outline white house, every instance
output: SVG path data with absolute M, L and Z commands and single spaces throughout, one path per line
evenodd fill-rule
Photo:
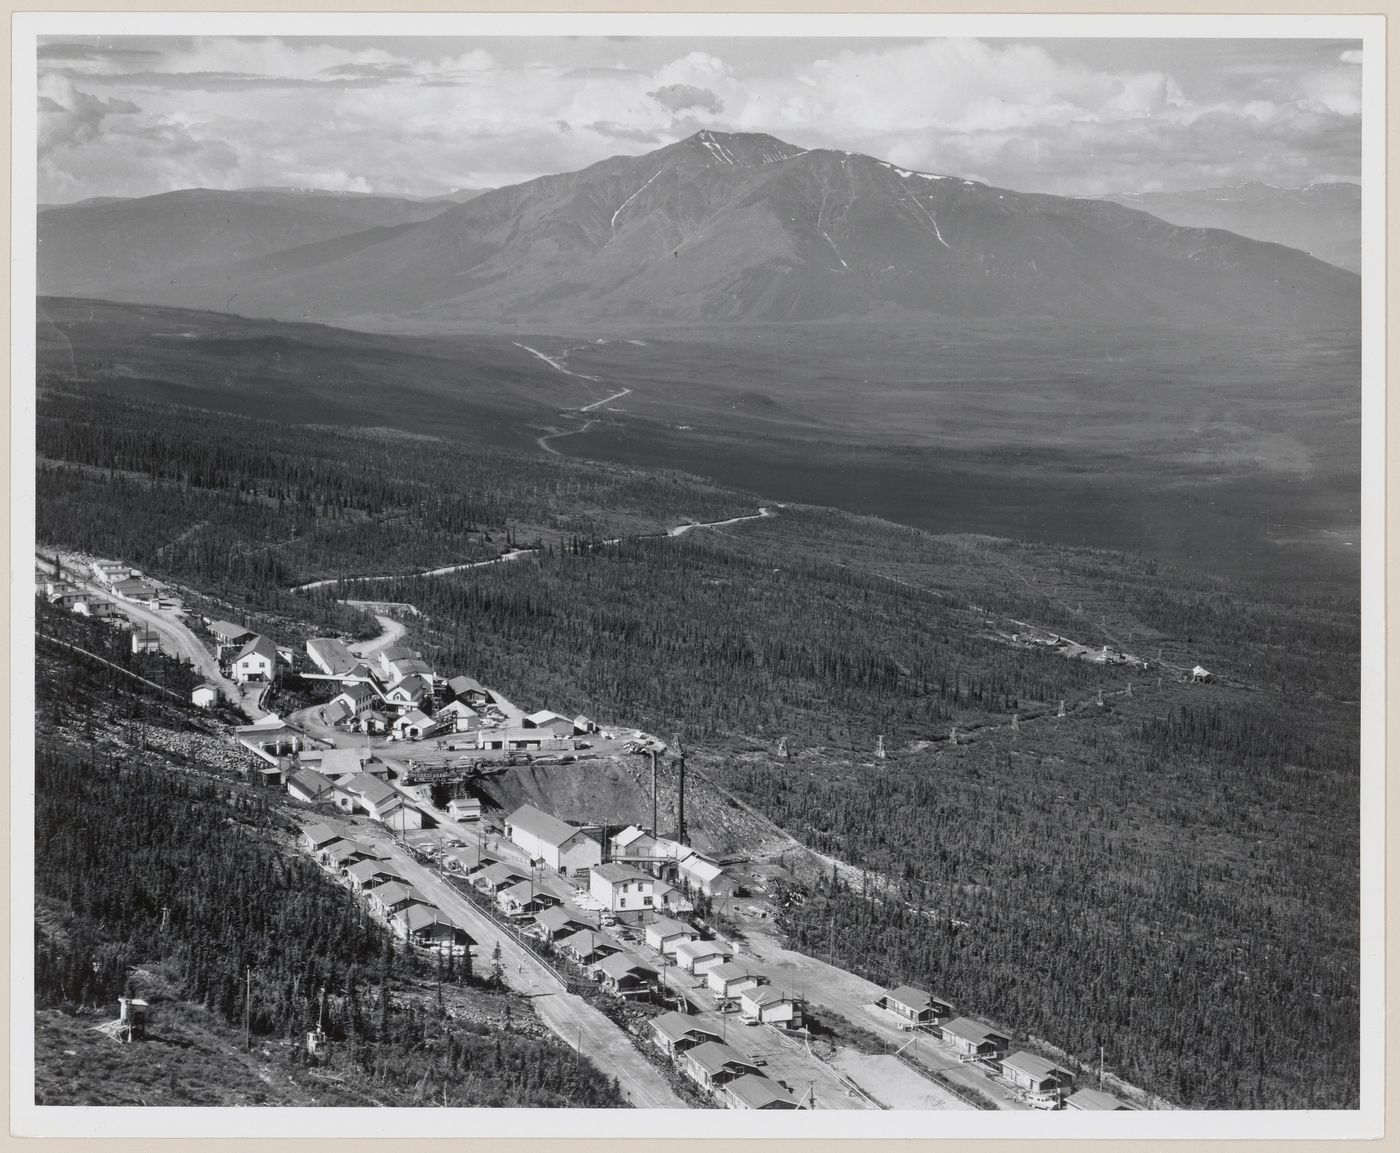
M 412 674 L 398 681 L 384 693 L 384 701 L 390 706 L 403 711 L 415 709 L 431 696 L 431 683 L 419 674 Z
M 480 799 L 475 797 L 462 797 L 460 798 L 452 798 L 448 803 L 448 813 L 451 818 L 460 822 L 479 821 L 482 814 L 482 803 Z
M 730 959 L 734 954 L 734 947 L 725 942 L 715 941 L 683 941 L 676 946 L 675 955 L 677 965 L 684 970 L 699 975 L 705 974 L 711 968 Z
M 646 926 L 645 933 L 646 944 L 664 955 L 674 956 L 677 948 L 682 941 L 699 939 L 700 933 L 691 926 L 679 921 L 663 917 Z
M 770 985 L 754 985 L 741 990 L 739 994 L 740 1013 L 743 1018 L 786 1028 L 800 1028 L 803 1023 L 802 1000 Z
M 716 864 L 702 857 L 698 853 L 692 852 L 678 862 L 678 877 L 693 890 L 702 892 L 709 896 L 732 894 L 736 888 L 735 882 Z
M 433 735 L 441 729 L 440 723 L 430 718 L 417 708 L 411 708 L 400 716 L 393 724 L 392 730 L 400 739 L 417 740 Z
M 655 878 L 625 864 L 612 862 L 593 866 L 590 872 L 590 894 L 606 909 L 613 911 L 633 911 L 653 908 Z
M 191 698 L 193 704 L 198 707 L 207 709 L 215 706 L 219 700 L 219 688 L 211 683 L 206 682 L 199 685 L 192 691 Z
M 602 845 L 577 827 L 568 824 L 530 805 L 523 805 L 506 819 L 505 830 L 507 837 L 526 852 L 532 860 L 541 858 L 547 866 L 561 873 L 573 874 L 599 864 L 602 857 Z
M 481 728 L 481 718 L 477 711 L 459 699 L 450 702 L 437 712 L 436 718 L 445 730 L 452 732 L 475 732 Z
M 540 710 L 534 713 L 525 715 L 523 728 L 543 730 L 557 737 L 572 737 L 574 733 L 574 722 L 570 719 L 548 710 Z
M 246 644 L 232 662 L 233 679 L 240 684 L 254 682 L 271 682 L 275 676 L 278 656 L 275 644 L 268 637 L 258 636 Z
M 757 986 L 760 982 L 759 976 L 751 972 L 748 967 L 733 961 L 725 961 L 710 968 L 706 974 L 707 985 L 712 993 L 718 998 L 735 998 L 745 989 Z
M 335 782 L 334 804 L 347 811 L 364 811 L 374 820 L 398 831 L 421 828 L 423 819 L 420 811 L 408 803 L 404 795 L 385 782 L 367 772 L 343 776 Z
M 299 768 L 287 779 L 287 792 L 296 800 L 313 804 L 332 800 L 336 787 L 332 781 L 314 770 L 307 768 Z

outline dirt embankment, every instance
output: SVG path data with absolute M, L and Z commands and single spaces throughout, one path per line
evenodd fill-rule
M 652 775 L 648 757 L 620 755 L 606 759 L 584 760 L 570 765 L 516 766 L 490 778 L 481 789 L 483 796 L 507 814 L 526 802 L 569 821 L 650 826 L 652 819 Z M 687 767 L 685 798 L 686 841 L 701 850 L 722 855 L 733 854 L 755 859 L 796 848 L 796 842 L 766 818 L 741 803 L 706 778 L 693 763 Z M 680 773 L 674 761 L 664 756 L 658 769 L 658 822 L 662 835 L 672 835 L 676 831 Z

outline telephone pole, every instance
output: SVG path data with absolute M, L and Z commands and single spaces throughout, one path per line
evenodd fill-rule
M 245 1013 L 245 1051 L 251 1050 L 250 1016 L 251 1000 L 251 965 L 247 965 L 246 970 Z

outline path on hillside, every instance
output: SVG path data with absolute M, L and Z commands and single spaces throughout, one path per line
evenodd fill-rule
M 339 584 L 355 584 L 404 579 L 436 577 L 476 568 L 481 568 L 516 560 L 543 551 L 539 548 L 514 548 L 499 556 L 485 560 L 441 567 L 408 574 L 388 574 L 376 576 L 352 576 L 323 579 L 292 587 L 291 592 L 307 591 Z M 708 522 L 691 521 L 657 533 L 642 533 L 600 541 L 589 547 L 603 547 L 616 545 L 627 539 L 641 540 L 679 537 L 698 529 L 719 529 L 747 522 L 776 517 L 782 505 L 760 506 L 757 513 Z M 354 606 L 372 606 L 388 608 L 383 602 L 345 599 L 339 602 Z M 376 614 L 382 626 L 387 630 L 389 617 Z M 398 607 L 417 613 L 416 606 L 404 604 Z M 364 644 L 374 644 L 384 639 L 382 633 L 380 638 Z M 398 636 L 403 635 L 401 627 Z
M 538 437 L 536 443 L 544 450 L 554 455 L 564 455 L 547 442 L 551 440 L 583 433 L 597 421 L 590 419 L 578 428 L 570 430 L 557 430 Z
M 357 657 L 365 658 L 393 645 L 404 636 L 407 630 L 406 625 L 386 615 L 376 613 L 375 616 L 381 627 L 381 633 L 373 639 L 348 645 L 349 651 Z M 367 606 L 373 602 L 359 602 L 345 601 L 353 607 Z
M 601 406 L 611 402 L 629 394 L 633 391 L 631 388 L 624 388 L 610 396 L 583 406 L 578 409 L 579 412 L 589 412 Z

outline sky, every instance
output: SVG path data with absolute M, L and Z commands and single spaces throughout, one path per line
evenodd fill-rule
M 461 188 L 492 188 L 582 167 L 610 156 L 648 152 L 702 129 L 766 132 L 804 148 L 830 147 L 869 154 L 917 170 L 950 174 L 1023 191 L 1079 196 L 1216 187 L 1256 180 L 1282 187 L 1361 178 L 1361 54 L 1359 42 L 1334 40 L 1154 39 L 555 37 L 259 37 L 41 36 L 38 49 L 39 201 L 56 204 L 97 196 L 142 196 L 183 188 L 302 187 L 426 197 Z

